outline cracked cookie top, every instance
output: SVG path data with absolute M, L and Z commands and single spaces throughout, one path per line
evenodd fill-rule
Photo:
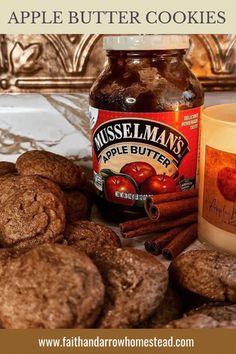
M 63 188 L 67 189 L 71 189 L 82 186 L 86 179 L 86 174 L 80 167 L 76 165 L 70 160 L 64 157 L 48 151 L 42 151 L 34 150 L 26 152 L 19 157 L 16 162 L 16 167 L 18 172 L 22 175 L 36 175 L 47 178 L 53 181 L 58 184 Z
M 84 253 L 63 245 L 52 245 L 46 244 L 37 247 L 11 260 L 8 264 L 0 279 L 0 321 L 2 328 L 13 328 L 17 329 L 36 328 L 78 328 L 91 327 L 95 321 L 103 304 L 104 288 L 101 277 L 96 267 L 90 259 Z

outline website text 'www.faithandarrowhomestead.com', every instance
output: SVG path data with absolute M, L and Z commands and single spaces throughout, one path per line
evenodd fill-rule
M 98 336 L 91 338 L 84 338 L 80 336 L 70 337 L 65 336 L 61 338 L 38 338 L 38 347 L 41 348 L 72 348 L 76 347 L 81 348 L 192 348 L 195 346 L 195 342 L 193 338 L 175 338 L 172 336 L 164 338 L 153 337 L 151 338 L 131 338 L 126 336 L 119 338 L 105 338 Z

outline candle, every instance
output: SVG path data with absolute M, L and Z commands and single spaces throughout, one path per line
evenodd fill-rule
M 198 231 L 199 239 L 210 244 L 219 249 L 236 255 L 236 104 L 224 104 L 207 108 L 203 111 L 201 133 L 200 165 L 199 196 L 199 216 Z

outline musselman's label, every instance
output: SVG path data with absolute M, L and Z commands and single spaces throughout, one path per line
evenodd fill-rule
M 159 194 L 194 188 L 196 181 L 196 170 L 198 155 L 198 132 L 201 107 L 188 110 L 173 112 L 147 113 L 116 112 L 96 109 L 90 106 L 90 122 L 92 133 L 93 165 L 95 186 L 100 196 L 111 202 L 132 206 L 141 206 L 148 195 Z

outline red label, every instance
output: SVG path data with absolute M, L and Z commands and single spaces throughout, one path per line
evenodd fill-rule
M 90 122 L 92 133 L 92 146 L 94 177 L 95 186 L 100 196 L 111 202 L 132 206 L 141 206 L 148 195 L 171 192 L 194 188 L 196 181 L 196 173 L 198 154 L 198 132 L 201 107 L 192 109 L 173 112 L 145 113 L 118 112 L 102 110 L 90 107 Z

